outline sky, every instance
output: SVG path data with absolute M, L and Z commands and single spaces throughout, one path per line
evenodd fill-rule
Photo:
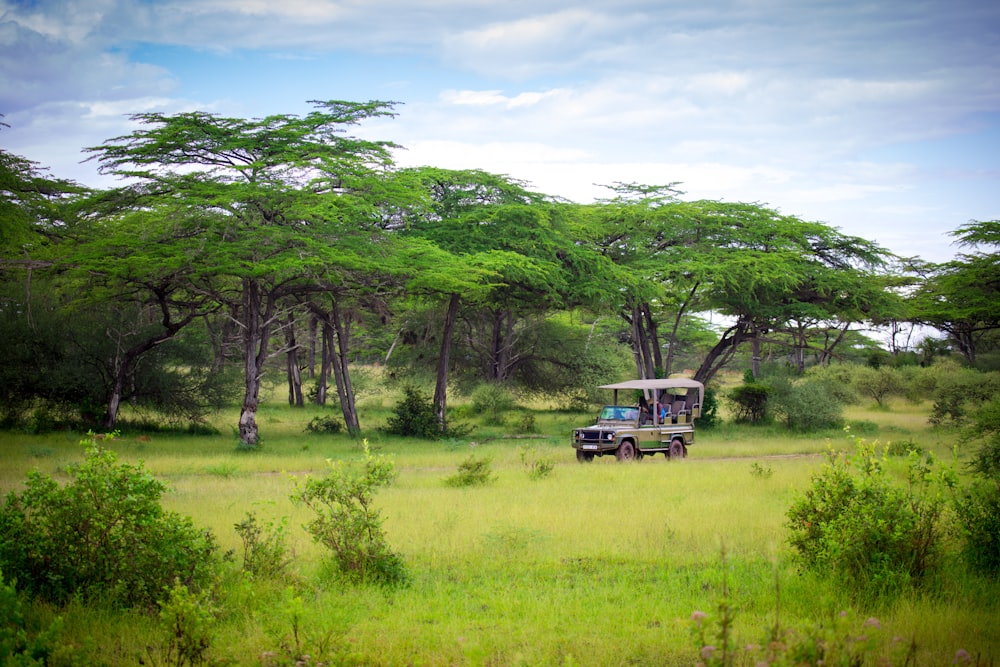
M 948 233 L 973 220 L 1000 219 L 1000 3 L 996 0 L 600 0 L 0 0 L 0 110 L 8 127 L 0 129 L 0 148 L 36 162 L 51 175 L 98 187 L 114 186 L 82 150 L 131 131 L 129 113 L 203 111 L 234 118 L 310 112 L 309 100 L 394 101 L 397 116 L 357 125 L 353 135 L 398 143 L 397 164 L 482 169 L 527 181 L 537 191 L 583 203 L 607 196 L 612 183 L 678 184 L 684 198 L 756 202 L 878 243 L 901 256 L 944 262 L 960 251 Z

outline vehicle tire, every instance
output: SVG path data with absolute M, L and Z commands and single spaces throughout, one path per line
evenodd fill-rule
M 635 459 L 636 461 L 640 461 L 644 458 L 645 454 L 640 450 L 637 447 L 635 450 Z
M 682 439 L 676 438 L 671 441 L 669 452 L 669 458 L 672 460 L 681 460 L 686 454 L 685 446 Z
M 576 452 L 576 457 L 578 461 L 582 463 L 588 463 L 593 461 L 594 455 L 593 453 L 583 451 L 578 449 Z
M 616 451 L 615 456 L 618 461 L 633 461 L 635 458 L 635 449 L 633 445 L 629 440 L 621 443 Z

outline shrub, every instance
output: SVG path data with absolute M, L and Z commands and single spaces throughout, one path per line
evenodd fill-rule
M 908 586 L 919 585 L 937 564 L 941 542 L 939 519 L 943 508 L 940 495 L 932 494 L 934 460 L 911 453 L 907 489 L 895 486 L 884 471 L 885 458 L 876 456 L 874 445 L 857 438 L 853 454 L 831 453 L 828 461 L 812 480 L 812 485 L 787 511 L 789 539 L 803 568 L 835 576 L 857 595 L 872 600 L 892 597 Z
M 767 411 L 767 406 L 770 389 L 767 385 L 751 382 L 736 387 L 730 390 L 727 398 L 734 404 L 735 420 L 738 423 L 760 424 L 765 422 L 768 416 Z
M 854 380 L 856 371 L 862 367 L 854 364 L 840 363 L 833 363 L 809 367 L 806 371 L 805 376 L 809 381 L 818 382 L 823 384 L 831 396 L 841 403 L 847 405 L 857 403 L 859 398 Z
M 118 464 L 116 455 L 92 436 L 83 442 L 86 447 L 86 460 L 67 469 L 72 480 L 62 487 L 53 479 L 36 471 L 29 474 L 23 493 L 9 493 L 0 512 L 0 567 L 27 591 L 49 601 L 64 602 L 75 595 L 127 606 L 154 606 L 162 590 L 178 580 L 197 591 L 213 583 L 219 562 L 218 549 L 211 532 L 196 529 L 188 518 L 163 510 L 158 501 L 167 487 L 139 465 Z
M 207 658 L 207 653 L 213 638 L 212 631 L 215 621 L 214 610 L 206 592 L 195 594 L 177 580 L 173 587 L 168 590 L 167 599 L 161 603 L 160 616 L 160 625 L 165 641 L 165 648 L 164 652 L 166 664 L 178 667 L 203 664 Z
M 316 416 L 308 423 L 305 429 L 307 432 L 329 434 L 336 434 L 342 432 L 344 428 L 343 422 L 335 417 L 331 416 Z
M 500 425 L 504 423 L 505 413 L 516 407 L 516 402 L 512 393 L 508 388 L 496 383 L 482 383 L 474 389 L 471 395 L 471 401 L 474 411 L 478 414 L 484 415 L 487 423 L 493 425 Z
M 930 420 L 933 425 L 952 424 L 965 425 L 976 411 L 1000 393 L 1000 373 L 987 373 L 941 364 L 942 374 L 937 378 L 932 396 L 934 403 Z
M 520 451 L 520 456 L 522 463 L 528 471 L 529 478 L 533 480 L 538 480 L 546 478 L 553 472 L 555 464 L 551 458 L 539 456 L 535 447 L 522 447 Z
M 341 573 L 353 581 L 393 584 L 405 583 L 407 576 L 402 559 L 390 549 L 383 531 L 381 514 L 374 506 L 375 491 L 380 487 L 391 485 L 395 477 L 394 464 L 382 455 L 371 455 L 367 440 L 363 441 L 364 459 L 360 469 L 350 467 L 343 461 L 328 461 L 329 472 L 321 479 L 308 478 L 291 498 L 310 508 L 315 514 L 306 527 L 316 541 L 331 550 L 334 564 Z
M 287 517 L 276 527 L 271 523 L 264 525 L 258 523 L 255 512 L 248 512 L 244 520 L 234 526 L 243 543 L 243 570 L 253 575 L 272 578 L 281 576 L 290 561 L 287 555 L 284 530 Z
M 898 395 L 904 392 L 903 375 L 895 368 L 883 365 L 876 367 L 860 367 L 856 369 L 853 378 L 855 387 L 859 394 L 872 398 L 879 407 L 883 407 L 886 400 L 893 395 Z
M 397 435 L 433 439 L 440 439 L 444 433 L 435 413 L 433 402 L 415 387 L 409 385 L 403 388 L 404 398 L 393 410 L 394 416 L 389 418 L 386 429 L 388 433 Z
M 959 526 L 963 539 L 963 555 L 972 569 L 984 574 L 995 576 L 1000 573 L 1000 487 L 993 483 L 977 482 L 965 489 L 956 497 L 955 506 Z
M 458 468 L 458 472 L 454 475 L 446 478 L 445 483 L 450 486 L 459 487 L 464 487 L 485 485 L 490 483 L 495 480 L 491 467 L 492 460 L 487 457 L 478 458 L 474 455 L 470 455 L 468 459 L 461 463 Z
M 1000 573 L 1000 399 L 994 398 L 974 413 L 972 424 L 965 435 L 971 440 L 982 439 L 982 445 L 970 462 L 969 469 L 978 477 L 971 485 L 956 497 L 956 512 L 961 533 L 964 539 L 963 551 L 968 563 L 977 571 L 995 576 Z
M 826 382 L 803 379 L 798 381 L 781 383 L 772 392 L 768 400 L 769 410 L 781 418 L 788 428 L 799 431 L 806 432 L 838 427 L 843 424 L 842 405 L 833 394 L 829 392 Z
M 699 427 L 703 429 L 713 428 L 719 423 L 718 412 L 718 400 L 716 392 L 713 388 L 706 387 L 704 397 L 704 401 L 701 407 L 701 415 L 698 421 Z
M 93 649 L 89 646 L 77 646 L 63 643 L 62 638 L 64 624 L 61 617 L 57 617 L 43 628 L 32 628 L 25 618 L 22 609 L 21 601 L 13 585 L 4 581 L 0 572 L 0 664 L 14 666 L 64 665 L 68 667 L 96 664 L 92 661 Z

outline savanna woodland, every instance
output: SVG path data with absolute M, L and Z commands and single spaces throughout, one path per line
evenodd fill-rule
M 134 131 L 89 149 L 87 157 L 120 186 L 98 190 L 60 179 L 32 160 L 0 150 L 0 491 L 0 663 L 33 665 L 997 665 L 1000 651 L 1000 221 L 972 221 L 946 233 L 956 259 L 940 264 L 897 255 L 873 242 L 757 204 L 685 199 L 678 184 L 609 183 L 605 199 L 584 205 L 550 197 L 505 174 L 395 166 L 390 143 L 357 138 L 352 127 L 394 113 L 393 103 L 326 101 L 307 114 L 245 119 L 198 113 L 132 115 Z M 708 391 L 689 458 L 578 463 L 568 441 L 573 428 L 591 424 L 605 397 L 599 384 L 672 375 L 701 380 Z

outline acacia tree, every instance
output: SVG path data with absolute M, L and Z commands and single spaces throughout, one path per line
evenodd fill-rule
M 969 363 L 975 363 L 980 341 L 990 332 L 1000 329 L 1000 254 L 994 250 L 1000 246 L 1000 220 L 986 222 L 974 221 L 962 226 L 951 232 L 960 247 L 969 248 L 971 252 L 960 254 L 955 260 L 941 264 L 922 265 L 913 267 L 924 277 L 922 282 L 911 298 L 914 321 L 931 326 L 947 333 Z
M 172 200 L 183 211 L 188 236 L 170 253 L 171 261 L 186 261 L 192 286 L 206 290 L 234 316 L 243 335 L 244 395 L 239 422 L 240 441 L 246 446 L 257 446 L 259 437 L 256 419 L 264 365 L 270 354 L 269 343 L 289 305 L 289 297 L 327 278 L 340 267 L 367 266 L 372 241 L 379 231 L 368 223 L 378 217 L 379 197 L 394 194 L 377 184 L 391 163 L 388 143 L 362 140 L 345 134 L 345 129 L 371 117 L 393 115 L 391 102 L 313 101 L 316 110 L 305 115 L 276 115 L 258 119 L 225 118 L 202 112 L 173 114 L 145 113 L 130 116 L 141 128 L 88 150 L 99 160 L 101 171 L 127 177 L 135 183 L 122 189 L 131 196 L 136 210 Z M 359 236 L 370 242 L 359 246 Z
M 759 347 L 769 332 L 796 333 L 796 323 L 853 322 L 863 318 L 884 292 L 873 271 L 888 253 L 870 242 L 841 234 L 828 226 L 785 216 L 760 205 L 709 201 L 682 202 L 676 199 L 674 186 L 617 185 L 619 196 L 606 202 L 599 217 L 605 229 L 597 244 L 598 250 L 626 268 L 633 280 L 622 289 L 621 316 L 629 326 L 639 376 L 670 375 L 680 322 L 708 311 L 722 314 L 729 323 L 696 371 L 695 378 L 707 383 L 745 343 L 753 346 L 753 371 L 758 373 Z M 666 358 L 662 356 L 660 330 L 668 330 Z M 793 345 L 806 346 L 807 338 L 800 329 Z
M 528 191 L 524 182 L 478 170 L 448 170 L 424 166 L 411 172 L 428 194 L 427 205 L 418 211 L 412 211 L 406 232 L 408 236 L 429 241 L 438 251 L 433 262 L 406 260 L 410 264 L 420 267 L 408 284 L 408 291 L 444 303 L 433 403 L 439 426 L 445 430 L 447 389 L 454 332 L 463 302 L 467 305 L 480 302 L 490 291 L 502 283 L 504 266 L 513 258 L 496 250 L 500 240 L 491 236 L 490 230 L 480 227 L 486 212 L 504 206 L 541 204 L 544 196 Z M 427 250 L 422 250 L 419 255 L 424 258 L 431 256 Z

